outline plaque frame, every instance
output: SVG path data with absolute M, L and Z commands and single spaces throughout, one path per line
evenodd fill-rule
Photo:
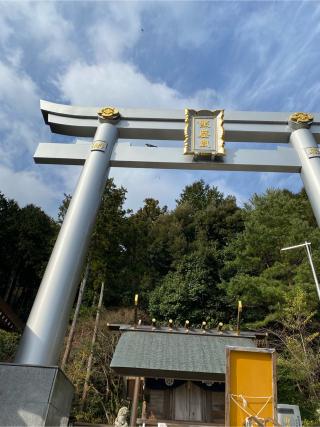
M 224 110 L 201 110 L 185 109 L 184 152 L 185 155 L 193 155 L 195 160 L 213 160 L 217 157 L 221 157 L 225 155 L 225 146 L 224 129 L 223 125 L 224 121 Z M 213 147 L 209 148 L 209 149 L 198 147 L 195 132 L 195 119 L 210 120 L 213 126 Z

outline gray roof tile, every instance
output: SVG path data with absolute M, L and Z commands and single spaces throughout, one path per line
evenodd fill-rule
M 110 366 L 119 374 L 126 375 L 152 377 L 167 377 L 189 379 L 223 379 L 225 372 L 225 346 L 232 346 L 256 347 L 252 339 L 235 336 L 215 336 L 187 334 L 177 334 L 150 332 L 133 331 L 125 331 L 121 336 L 117 346 Z

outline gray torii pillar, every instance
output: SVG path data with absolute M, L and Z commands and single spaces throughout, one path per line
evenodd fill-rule
M 300 175 L 310 202 L 312 208 L 317 222 L 320 228 L 320 153 L 318 145 L 310 128 L 312 121 L 312 117 L 310 114 L 309 120 L 304 123 L 299 123 L 291 122 L 292 132 L 290 137 L 290 141 L 298 154 L 301 164 L 301 170 Z M 305 118 L 308 118 L 307 113 Z
M 49 261 L 24 331 L 15 360 L 15 364 L 0 364 L 0 425 L 45 427 L 54 425 L 67 426 L 73 395 L 73 386 L 57 365 L 59 356 L 80 277 L 83 263 L 108 174 L 111 154 L 118 135 L 116 124 L 120 116 L 117 110 L 108 107 L 107 120 L 100 117 L 89 155 L 85 163 L 75 191 Z
M 85 163 L 78 183 L 56 242 L 25 328 L 15 360 L 18 364 L 43 365 L 56 365 L 58 360 L 80 277 L 83 263 L 108 174 L 110 157 L 118 135 L 117 127 L 110 121 L 100 119 L 91 148 L 91 152 Z M 117 122 L 117 116 L 113 122 Z

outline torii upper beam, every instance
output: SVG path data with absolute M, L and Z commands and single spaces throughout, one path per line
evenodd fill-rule
M 232 146 L 226 149 L 226 156 L 214 162 L 200 161 L 194 161 L 193 157 L 184 155 L 182 149 L 176 146 L 168 147 L 142 147 L 123 142 L 115 145 L 110 161 L 110 167 L 156 168 L 167 169 L 211 170 L 244 171 L 283 172 L 301 172 L 301 163 L 296 152 L 289 142 L 291 131 L 288 121 L 290 113 L 258 112 L 231 112 L 225 111 L 224 116 L 225 142 L 243 142 L 270 143 L 270 146 L 246 148 Z M 125 139 L 183 141 L 185 124 L 185 112 L 181 110 L 171 110 L 121 109 L 121 119 L 116 125 L 118 129 L 118 138 Z M 97 108 L 93 107 L 77 107 L 41 101 L 41 110 L 45 121 L 53 132 L 59 134 L 90 138 L 94 136 L 98 125 Z M 46 143 L 39 144 L 34 156 L 35 163 L 83 165 L 90 151 L 90 144 L 78 140 L 76 144 Z M 312 130 L 317 142 L 320 142 L 320 114 L 314 114 L 314 121 L 312 125 Z

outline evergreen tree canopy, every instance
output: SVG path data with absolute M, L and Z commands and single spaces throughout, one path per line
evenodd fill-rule
M 58 225 L 39 208 L 33 205 L 28 205 L 21 209 L 16 202 L 7 198 L 0 192 L 0 296 L 7 302 L 12 305 L 14 309 L 21 318 L 26 320 L 39 286 L 46 265 L 49 258 L 58 229 Z
M 220 283 L 219 271 L 221 267 L 221 259 L 219 259 L 219 251 L 210 246 L 183 256 L 181 260 L 177 263 L 175 271 L 170 271 L 164 278 L 161 284 L 154 291 L 151 295 L 149 307 L 151 314 L 161 320 L 175 319 L 179 324 L 184 324 L 185 320 L 189 320 L 194 325 L 200 325 L 202 320 L 206 320 L 210 326 L 216 326 L 219 321 L 225 321 L 226 315 L 226 309 L 224 297 L 224 292 L 216 286 Z
M 225 266 L 223 271 L 224 283 L 229 302 L 235 304 L 237 300 L 241 299 L 246 307 L 244 311 L 244 317 L 248 322 L 262 321 L 267 322 L 279 314 L 287 293 L 298 284 L 303 285 L 310 298 L 311 308 L 315 308 L 317 297 L 314 282 L 306 254 L 303 248 L 285 252 L 280 252 L 281 248 L 294 245 L 308 241 L 312 242 L 314 262 L 319 266 L 320 256 L 319 248 L 320 238 L 320 231 L 315 222 L 310 205 L 304 192 L 294 194 L 287 190 L 274 190 L 270 189 L 263 195 L 255 195 L 243 210 L 244 230 L 236 236 L 225 249 Z

